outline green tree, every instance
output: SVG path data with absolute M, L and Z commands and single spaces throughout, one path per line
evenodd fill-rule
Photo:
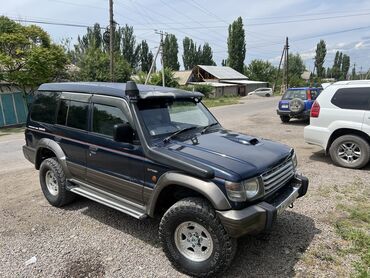
M 182 59 L 183 57 L 183 62 L 185 70 L 188 70 L 192 69 L 196 64 L 197 66 L 198 59 L 197 54 L 198 56 L 196 45 L 191 38 L 187 37 L 186 36 L 183 40 L 183 54 Z
M 16 84 L 21 87 L 24 92 L 28 89 L 32 90 L 42 83 L 58 80 L 63 75 L 68 60 L 63 48 L 52 43 L 48 34 L 39 27 L 34 25 L 24 26 L 6 17 L 2 16 L 0 18 L 0 76 L 1 80 Z
M 139 61 L 140 46 L 136 46 L 136 38 L 134 34 L 134 31 L 132 26 L 125 25 L 125 27 L 121 28 L 122 49 L 122 53 L 123 57 L 129 64 L 133 69 L 136 69 Z
M 82 55 L 78 65 L 80 66 L 79 79 L 82 81 L 110 81 L 109 64 L 109 53 L 97 48 L 91 48 L 93 47 L 87 49 L 84 55 Z M 115 64 L 114 71 L 115 81 L 121 82 L 125 82 L 130 79 L 130 76 L 132 71 L 127 61 L 119 53 L 115 53 Z
M 241 73 L 243 72 L 245 56 L 246 56 L 246 50 L 245 33 L 243 25 L 242 18 L 240 17 L 232 23 L 229 27 L 228 32 L 228 38 L 227 42 L 228 46 L 228 66 L 236 70 Z
M 251 61 L 249 65 L 245 68 L 244 74 L 251 80 L 260 81 L 266 81 L 270 83 L 273 83 L 275 79 L 276 75 L 276 69 L 270 62 L 257 59 Z
M 343 53 L 342 59 L 341 70 L 341 74 L 340 78 L 341 80 L 345 80 L 347 79 L 347 75 L 350 67 L 350 57 L 348 55 L 344 54 Z
M 317 70 L 317 76 L 320 78 L 324 77 L 324 73 L 325 69 L 323 66 L 323 65 L 325 61 L 325 57 L 327 52 L 326 48 L 326 44 L 324 40 L 320 40 L 320 41 L 317 45 L 316 49 L 315 62 L 315 66 Z
M 198 64 L 205 65 L 216 65 L 216 64 L 213 59 L 213 55 L 211 46 L 207 43 L 205 43 L 202 48 L 202 50 L 198 51 L 199 55 L 199 60 Z
M 352 69 L 351 79 L 354 80 L 358 79 L 357 78 L 356 69 L 354 64 L 354 67 Z
M 177 87 L 179 86 L 178 79 L 174 77 L 174 74 L 170 68 L 165 68 L 164 73 L 165 71 L 165 86 L 168 87 Z M 149 84 L 160 86 L 162 86 L 162 71 L 155 72 L 157 73 L 152 74 L 150 79 Z
M 149 72 L 153 59 L 153 55 L 151 51 L 149 51 L 149 47 L 146 41 L 144 40 L 143 40 L 140 46 L 140 70 L 143 72 Z
M 289 56 L 289 68 L 288 72 L 289 78 L 289 86 L 293 87 L 300 86 L 304 85 L 304 81 L 301 77 L 306 68 L 304 62 L 299 54 L 294 54 L 290 53 Z
M 172 34 L 168 34 L 165 38 L 163 44 L 163 55 L 164 65 L 165 67 L 175 71 L 179 70 L 180 66 L 179 62 L 178 61 L 178 45 L 176 36 Z

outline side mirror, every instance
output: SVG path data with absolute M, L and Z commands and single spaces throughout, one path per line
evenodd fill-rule
M 131 127 L 129 123 L 124 123 L 122 124 L 118 124 L 114 125 L 113 132 L 113 139 L 118 142 L 131 143 L 133 142 L 134 136 L 134 131 L 132 127 Z

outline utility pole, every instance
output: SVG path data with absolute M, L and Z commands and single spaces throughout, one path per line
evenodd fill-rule
M 112 83 L 114 80 L 114 63 L 113 59 L 114 59 L 113 55 L 114 49 L 113 51 L 114 39 L 114 29 L 113 10 L 113 0 L 109 0 L 109 10 L 110 20 L 109 35 L 110 33 L 109 39 L 110 57 L 110 76 Z
M 289 73 L 288 75 L 289 71 L 289 46 L 288 37 L 286 37 L 285 51 L 286 67 L 285 76 L 286 74 L 286 89 L 290 88 L 289 87 Z
M 165 74 L 164 57 L 164 51 L 163 44 L 164 42 L 163 39 L 165 33 L 166 35 L 168 34 L 163 32 L 163 31 L 155 31 L 157 32 L 155 33 L 160 35 L 160 42 L 161 56 L 162 72 L 162 86 L 165 87 Z
M 148 74 L 145 81 L 145 84 L 147 84 L 150 79 L 150 77 L 157 59 L 158 54 L 161 53 L 162 74 L 162 85 L 164 88 L 165 84 L 165 73 L 164 69 L 163 50 L 163 36 L 168 34 L 166 32 L 160 31 L 155 30 L 155 33 L 160 35 L 160 43 L 157 51 L 155 56 L 153 60 Z

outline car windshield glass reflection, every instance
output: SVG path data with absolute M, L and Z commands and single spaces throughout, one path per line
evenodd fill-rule
M 138 104 L 139 112 L 144 125 L 149 133 L 153 137 L 158 137 L 167 136 L 185 128 L 196 127 L 188 130 L 196 130 L 198 127 L 203 129 L 204 127 L 217 122 L 210 112 L 204 107 L 202 103 L 198 103 L 191 99 L 184 99 L 182 100 L 141 100 Z

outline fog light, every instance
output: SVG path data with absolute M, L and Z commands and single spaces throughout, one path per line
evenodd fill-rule
M 292 162 L 295 169 L 296 169 L 298 165 L 297 156 L 295 152 L 295 150 L 292 157 Z

